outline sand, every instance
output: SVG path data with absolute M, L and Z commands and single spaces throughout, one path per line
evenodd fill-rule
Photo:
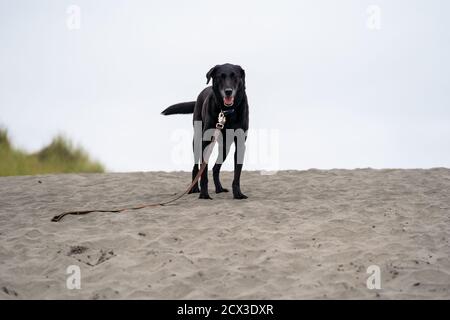
M 190 195 L 169 206 L 122 213 L 94 213 L 84 216 L 68 216 L 58 223 L 49 221 L 54 215 L 72 209 L 117 207 L 167 199 L 185 188 L 189 181 L 190 173 L 126 173 L 50 175 L 0 178 L 0 299 L 311 299 L 450 299 L 450 169 L 425 170 L 335 170 L 281 171 L 274 175 L 262 175 L 258 172 L 243 172 L 242 190 L 249 196 L 249 200 L 233 200 L 230 193 L 216 195 L 210 186 L 212 200 L 199 200 L 196 195 Z M 81 289 L 67 289 L 67 268 L 75 264 L 81 269 Z M 367 267 L 378 265 L 381 272 L 381 289 L 367 289 Z M 223 185 L 231 186 L 231 173 L 224 172 Z

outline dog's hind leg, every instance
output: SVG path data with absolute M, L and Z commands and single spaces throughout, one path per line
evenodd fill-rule
M 200 152 L 197 152 L 195 143 L 195 139 L 194 137 L 193 145 L 194 161 L 194 165 L 192 171 L 192 181 L 194 181 L 194 180 L 197 175 L 199 171 L 199 167 L 198 164 L 200 160 L 201 154 Z M 192 188 L 189 192 L 189 194 L 194 193 L 200 193 L 199 185 L 198 181 Z
M 199 167 L 197 163 L 195 163 L 193 167 L 192 174 L 192 181 L 194 180 L 198 173 L 199 169 Z M 200 191 L 198 181 L 191 189 L 189 192 L 189 194 L 194 193 L 199 193 Z
M 219 178 L 220 171 L 221 167 L 227 156 L 229 151 L 229 145 L 228 147 L 225 139 L 225 135 L 223 135 L 223 141 L 219 146 L 219 153 L 215 164 L 212 170 L 213 174 L 213 178 L 215 186 L 216 193 L 228 192 L 229 190 L 225 188 L 223 188 Z

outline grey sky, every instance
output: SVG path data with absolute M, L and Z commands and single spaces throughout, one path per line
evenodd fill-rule
M 450 167 L 450 40 L 450 1 L 400 1 L 326 0 L 312 1 L 94 1 L 14 1 L 0 0 L 0 124 L 8 128 L 14 142 L 24 149 L 34 151 L 50 141 L 55 134 L 64 133 L 113 171 L 164 170 L 190 170 L 192 164 L 173 161 L 176 130 L 191 132 L 191 116 L 160 117 L 159 112 L 173 103 L 194 100 L 206 82 L 205 74 L 212 65 L 228 62 L 239 64 L 246 70 L 250 112 L 250 127 L 257 132 L 278 131 L 279 169 L 382 167 Z M 81 29 L 69 30 L 66 25 L 67 7 L 72 4 L 81 7 Z M 381 30 L 371 30 L 366 26 L 368 5 L 378 5 L 381 10 Z M 243 164 L 246 169 L 265 169 L 265 164 L 257 161 Z M 258 141 L 249 136 L 249 149 Z

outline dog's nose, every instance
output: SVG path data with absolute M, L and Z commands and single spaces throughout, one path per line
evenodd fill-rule
M 227 96 L 231 96 L 233 92 L 233 90 L 231 89 L 226 89 L 224 90 L 225 92 L 226 97 Z

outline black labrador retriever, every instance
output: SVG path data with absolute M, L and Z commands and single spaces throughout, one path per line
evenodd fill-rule
M 207 132 L 216 129 L 219 113 L 223 112 L 226 116 L 226 120 L 221 137 L 218 141 L 219 145 L 219 153 L 218 158 L 212 170 L 216 193 L 229 192 L 220 184 L 219 175 L 222 164 L 228 154 L 231 143 L 235 142 L 234 167 L 234 179 L 232 183 L 233 198 L 238 199 L 244 199 L 248 197 L 242 193 L 240 187 L 240 179 L 244 158 L 246 136 L 249 124 L 249 108 L 245 88 L 245 72 L 239 65 L 223 64 L 211 68 L 206 75 L 207 84 L 213 79 L 212 85 L 204 89 L 199 95 L 196 102 L 186 102 L 173 105 L 162 111 L 162 115 L 181 114 L 188 114 L 193 113 L 194 129 L 194 155 L 195 163 L 191 174 L 193 180 L 199 171 L 199 162 L 204 160 L 202 156 L 203 152 L 210 142 L 211 135 L 206 139 Z M 189 193 L 200 193 L 199 199 L 211 199 L 208 192 L 207 166 L 200 179 L 200 189 L 196 183 Z M 200 145 L 196 139 L 201 140 Z

